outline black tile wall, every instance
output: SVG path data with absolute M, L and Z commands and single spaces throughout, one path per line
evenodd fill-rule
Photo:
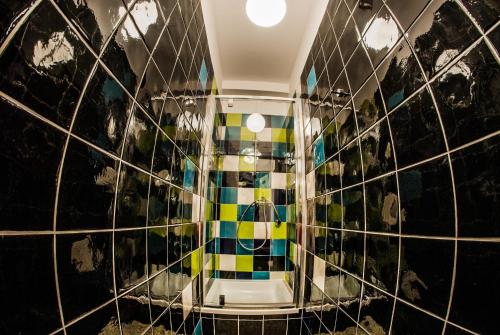
M 494 284 L 498 279 L 497 257 L 500 243 L 497 194 L 500 117 L 497 82 L 499 78 L 498 30 L 500 8 L 496 2 L 460 0 L 362 1 L 330 0 L 301 77 L 307 180 L 316 180 L 307 184 L 308 210 L 306 232 L 305 305 L 315 307 L 303 315 L 302 334 L 325 332 L 368 334 L 487 334 L 496 332 L 495 315 L 489 299 L 498 300 L 498 290 Z
M 2 302 L 1 334 L 63 333 L 67 334 L 128 333 L 179 331 L 193 333 L 200 317 L 193 310 L 183 309 L 183 296 L 190 289 L 194 306 L 200 302 L 201 230 L 200 214 L 203 141 L 209 132 L 205 101 L 212 92 L 213 73 L 199 0 L 123 0 L 74 2 L 57 0 L 25 1 L 0 0 L 1 19 L 0 56 L 0 149 L 4 182 L 0 183 L 0 275 Z M 184 102 L 188 96 L 197 103 L 186 108 Z

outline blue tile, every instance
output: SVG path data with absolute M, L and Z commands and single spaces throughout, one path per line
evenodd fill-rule
M 255 187 L 258 188 L 271 188 L 270 172 L 258 172 L 256 173 L 255 182 Z
M 225 138 L 226 140 L 230 140 L 239 141 L 241 140 L 240 136 L 241 132 L 241 127 L 237 127 L 229 126 L 230 127 L 226 127 Z
M 183 180 L 183 187 L 188 190 L 192 192 L 194 184 L 196 172 L 196 168 L 195 164 L 188 159 L 186 159 L 186 161 Z
M 273 142 L 272 145 L 272 156 L 275 158 L 285 158 L 287 153 L 287 143 L 281 143 Z
M 287 220 L 287 215 L 286 206 L 284 205 L 276 205 L 276 209 L 278 213 L 279 217 L 282 222 L 286 222 Z M 278 219 L 277 218 L 275 214 L 274 216 L 274 220 Z
M 307 79 L 307 89 L 309 97 L 312 94 L 316 86 L 316 83 L 317 79 L 315 70 L 314 65 L 313 65 L 310 70 Z
M 202 64 L 200 68 L 199 76 L 199 80 L 201 85 L 202 90 L 206 90 L 206 86 L 208 79 L 208 72 L 205 61 L 203 58 Z
M 269 271 L 254 271 L 252 274 L 252 279 L 258 279 L 263 280 L 270 279 L 270 275 Z
M 240 244 L 240 241 L 242 245 L 248 248 L 254 248 L 254 240 L 252 239 L 240 239 L 236 246 L 237 247 L 236 252 L 237 255 L 253 255 L 253 251 L 247 250 L 243 248 Z
M 232 239 L 236 238 L 236 222 L 226 221 L 221 221 L 220 226 L 220 237 L 223 238 L 232 238 Z
M 238 220 L 243 221 L 254 221 L 255 213 L 255 206 L 245 205 L 238 205 Z M 247 208 L 248 206 L 248 209 L 245 214 L 243 217 L 243 214 Z
M 224 187 L 222 188 L 221 189 L 221 197 L 220 202 L 224 204 L 236 204 L 237 202 L 237 188 L 231 187 Z
M 285 128 L 286 116 L 271 115 L 271 127 L 274 128 Z
M 272 240 L 271 243 L 271 255 L 274 256 L 285 256 L 286 252 L 286 240 L 282 239 L 277 239 L 279 240 Z
M 314 142 L 313 146 L 314 166 L 315 168 L 322 164 L 325 160 L 324 144 L 323 137 L 322 135 L 318 137 L 318 139 Z

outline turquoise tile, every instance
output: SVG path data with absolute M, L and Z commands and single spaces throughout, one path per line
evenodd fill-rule
M 206 90 L 206 86 L 208 79 L 208 72 L 205 61 L 203 58 L 202 64 L 200 68 L 199 75 L 199 81 L 201 85 L 202 90 L 204 91 Z
M 237 242 L 236 254 L 239 255 L 253 255 L 253 251 L 247 250 L 240 245 L 241 244 Z M 254 248 L 254 240 L 252 239 L 240 239 L 239 241 L 244 246 L 248 248 Z
M 271 188 L 270 172 L 258 172 L 256 173 L 255 182 L 255 187 L 258 188 Z
M 221 189 L 221 196 L 220 203 L 227 204 L 236 204 L 237 202 L 237 188 L 233 187 L 224 187 L 222 188 Z
M 294 117 L 290 116 L 288 116 L 286 121 L 285 126 L 288 129 L 294 129 Z
M 250 114 L 242 114 L 242 126 L 246 126 L 246 123 Z
M 217 237 L 215 239 L 215 249 L 214 253 L 216 254 L 220 254 L 220 239 L 221 238 Z
M 325 160 L 324 144 L 323 137 L 322 135 L 318 137 L 318 139 L 314 142 L 313 146 L 313 150 L 314 166 L 315 168 L 322 164 Z
M 194 183 L 196 175 L 196 171 L 197 169 L 195 165 L 191 160 L 187 159 L 186 160 L 186 161 L 183 179 L 183 187 L 188 190 L 192 192 L 193 192 Z
M 306 83 L 307 83 L 307 87 L 308 95 L 311 96 L 316 86 L 317 79 L 315 70 L 314 65 L 313 65 L 310 70 L 308 75 Z
M 215 270 L 214 273 L 214 277 L 215 279 L 219 279 L 220 277 L 220 271 L 219 270 Z
M 287 149 L 287 143 L 281 143 L 273 142 L 272 145 L 272 156 L 275 158 L 284 158 L 286 157 Z
M 286 222 L 287 220 L 287 216 L 286 205 L 276 205 L 276 209 L 278 213 L 279 217 L 282 222 Z M 275 218 L 276 220 L 276 217 Z
M 255 206 L 245 205 L 238 205 L 238 220 L 241 221 L 254 221 L 255 213 Z M 248 209 L 243 218 L 243 214 L 248 206 L 250 206 Z
M 220 237 L 223 238 L 236 238 L 236 222 L 228 221 L 221 221 L 220 226 Z
M 263 280 L 270 279 L 270 275 L 269 271 L 254 271 L 252 274 L 252 279 L 258 279 Z
M 226 127 L 225 139 L 227 140 L 240 141 L 241 127 Z
M 283 116 L 271 115 L 271 127 L 274 128 L 285 128 L 286 116 Z
M 286 254 L 286 240 L 282 239 L 277 239 L 279 240 L 272 240 L 271 243 L 271 256 L 285 256 Z

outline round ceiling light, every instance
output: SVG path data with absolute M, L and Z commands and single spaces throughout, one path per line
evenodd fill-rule
M 270 27 L 275 25 L 282 21 L 286 13 L 287 6 L 285 0 L 247 0 L 246 7 L 246 11 L 247 15 L 252 22 L 257 25 L 263 27 Z
M 248 118 L 246 124 L 248 129 L 254 133 L 258 133 L 262 131 L 265 127 L 265 120 L 263 116 L 259 113 L 252 113 Z

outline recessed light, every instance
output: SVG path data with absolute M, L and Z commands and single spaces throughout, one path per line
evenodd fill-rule
M 262 131 L 265 127 L 265 120 L 263 116 L 259 113 L 252 113 L 248 118 L 246 124 L 248 129 L 254 133 L 258 133 Z
M 246 7 L 246 11 L 247 15 L 252 22 L 257 25 L 263 27 L 270 27 L 275 25 L 282 21 L 286 13 L 287 7 L 285 0 L 247 0 Z

